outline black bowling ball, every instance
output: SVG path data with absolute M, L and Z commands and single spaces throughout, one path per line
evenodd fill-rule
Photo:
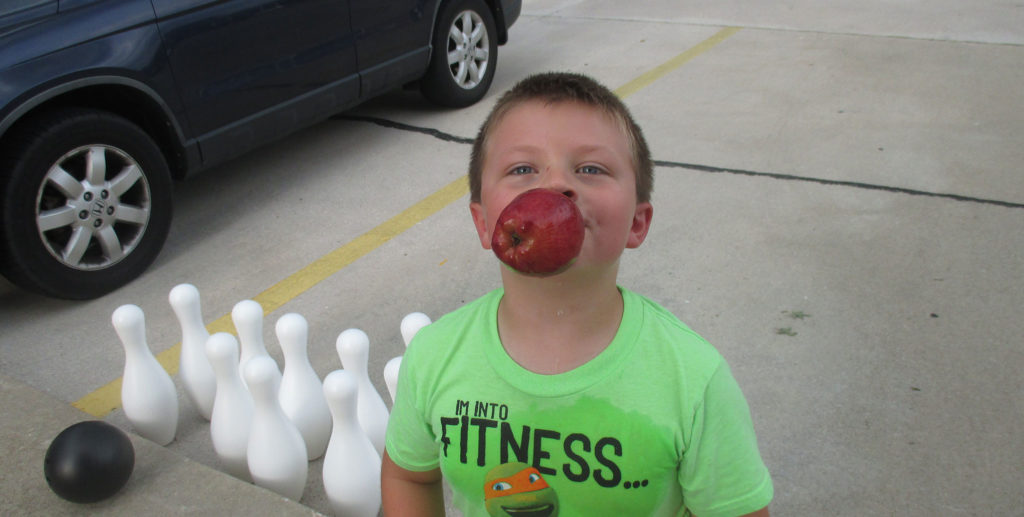
M 117 427 L 102 421 L 84 421 L 70 426 L 57 435 L 47 450 L 44 461 L 44 473 L 49 486 L 59 496 L 75 503 L 88 503 L 100 501 L 113 495 L 125 485 L 133 470 L 135 457 L 133 447 L 128 436 Z

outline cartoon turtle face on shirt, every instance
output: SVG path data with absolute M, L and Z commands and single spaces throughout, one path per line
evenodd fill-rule
M 484 489 L 486 510 L 493 517 L 556 517 L 558 513 L 558 500 L 556 492 L 546 482 L 537 469 L 523 463 L 514 462 L 500 465 L 491 470 L 486 476 Z

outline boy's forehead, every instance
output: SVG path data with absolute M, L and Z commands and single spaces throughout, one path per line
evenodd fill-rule
M 533 117 L 547 117 L 561 120 L 564 115 L 560 110 L 565 108 L 578 109 L 597 115 L 613 127 L 623 143 L 630 149 L 629 136 L 622 121 L 608 110 L 600 106 L 585 103 L 574 100 L 560 100 L 527 99 L 511 104 L 496 115 L 486 136 L 485 145 L 485 150 L 490 151 L 495 142 L 494 136 L 502 130 L 507 129 L 507 125 L 510 120 L 522 122 L 521 118 L 526 116 Z
M 615 118 L 608 110 L 600 106 L 569 99 L 558 99 L 554 100 L 542 99 L 524 99 L 519 101 L 512 103 L 503 109 L 496 118 L 492 127 L 495 128 L 500 125 L 513 114 L 518 114 L 528 110 L 552 116 L 556 116 L 556 111 L 563 108 L 573 108 L 602 115 L 610 121 L 614 122 Z

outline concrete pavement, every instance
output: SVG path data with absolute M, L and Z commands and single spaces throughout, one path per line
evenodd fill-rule
M 141 472 L 119 496 L 93 509 L 66 504 L 47 490 L 41 468 L 46 442 L 74 420 L 94 417 L 70 408 L 120 376 L 122 353 L 108 320 L 118 304 L 136 303 L 146 311 L 150 345 L 157 351 L 172 349 L 181 338 L 166 295 L 177 282 L 193 282 L 202 292 L 204 317 L 211 322 L 229 313 L 234 303 L 308 278 L 305 267 L 341 248 L 360 256 L 308 288 L 280 290 L 264 332 L 272 353 L 281 362 L 271 324 L 288 311 L 302 313 L 310 322 L 312 360 L 321 377 L 340 366 L 333 340 L 345 328 L 360 327 L 371 337 L 371 372 L 402 351 L 398 322 L 415 309 L 436 318 L 498 285 L 497 264 L 477 243 L 463 195 L 441 196 L 438 206 L 409 210 L 463 175 L 471 139 L 496 95 L 529 73 L 559 68 L 591 74 L 614 89 L 630 83 L 731 26 L 741 30 L 649 81 L 624 99 L 645 131 L 656 160 L 655 218 L 647 243 L 623 257 L 621 283 L 660 302 L 723 351 L 750 402 L 762 451 L 776 484 L 773 515 L 1021 515 L 1024 448 L 1018 430 L 1024 426 L 1024 323 L 1024 183 L 1021 179 L 1024 125 L 1024 7 L 998 1 L 722 2 L 528 0 L 500 55 L 492 94 L 475 107 L 453 112 L 432 109 L 413 92 L 394 92 L 346 114 L 380 121 L 339 117 L 178 186 L 172 235 L 153 268 L 131 285 L 98 300 L 76 303 L 43 299 L 0 284 L 0 371 L 5 449 L 0 514 L 135 513 L 183 514 L 181 490 L 197 490 L 195 513 L 327 513 L 317 461 L 299 506 L 218 473 L 206 424 L 185 401 L 177 440 L 164 449 L 135 439 Z M 99 417 L 129 430 L 120 409 Z M 382 228 L 398 232 L 373 241 L 360 238 Z M 440 139 L 414 128 L 433 129 L 455 139 Z

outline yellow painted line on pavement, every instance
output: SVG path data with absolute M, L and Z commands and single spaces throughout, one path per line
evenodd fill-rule
M 468 183 L 465 177 L 460 177 L 397 215 L 313 262 L 252 298 L 263 307 L 265 315 L 271 313 L 320 282 L 462 197 L 468 193 Z M 704 41 L 616 89 L 615 93 L 621 98 L 627 97 L 708 50 L 736 32 L 740 29 L 731 27 L 723 29 Z M 75 401 L 73 406 L 95 417 L 102 418 L 119 407 L 122 379 L 118 378 Z M 172 375 L 177 375 L 181 342 L 156 355 L 161 365 Z M 223 332 L 235 332 L 229 312 L 208 324 L 207 328 L 210 333 Z
M 707 51 L 740 30 L 738 27 L 728 27 L 721 30 L 709 38 L 658 66 L 643 74 L 614 91 L 623 99 L 624 98 L 649 85 L 666 74 Z

